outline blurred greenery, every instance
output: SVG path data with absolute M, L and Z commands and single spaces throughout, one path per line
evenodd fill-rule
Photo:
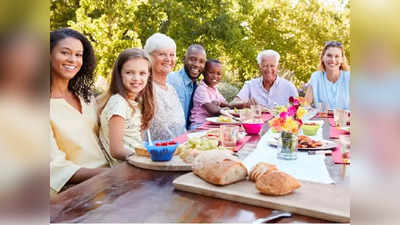
M 308 80 L 312 72 L 318 68 L 320 53 L 325 42 L 329 40 L 338 40 L 344 44 L 348 61 L 350 49 L 350 9 L 349 2 L 345 0 L 332 0 L 328 1 L 316 0 L 301 1 L 295 0 L 195 0 L 106 0 L 102 1 L 88 0 L 51 0 L 51 30 L 67 26 L 80 31 L 87 35 L 94 45 L 98 59 L 97 74 L 109 79 L 112 66 L 117 56 L 123 49 L 133 47 L 142 47 L 149 36 L 156 32 L 162 32 L 173 38 L 177 45 L 178 64 L 175 70 L 179 70 L 182 65 L 182 58 L 186 49 L 190 44 L 197 43 L 202 44 L 206 49 L 209 58 L 217 58 L 223 61 L 225 69 L 224 81 L 239 88 L 244 81 L 259 76 L 256 58 L 259 51 L 266 49 L 273 49 L 281 53 L 280 70 L 280 75 L 292 81 L 299 89 Z

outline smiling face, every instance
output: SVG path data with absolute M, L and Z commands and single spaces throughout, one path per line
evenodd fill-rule
M 209 87 L 214 87 L 220 82 L 222 75 L 222 66 L 220 63 L 212 62 L 211 62 L 208 67 L 204 74 L 204 79 L 206 83 Z
M 166 75 L 171 72 L 174 67 L 176 63 L 176 54 L 174 49 L 160 49 L 156 50 L 151 53 L 153 65 L 152 64 L 153 72 L 155 75 L 159 74 Z
M 78 72 L 81 68 L 83 60 L 83 46 L 80 40 L 75 38 L 69 37 L 64 39 L 60 40 L 54 48 L 51 54 L 51 73 L 53 76 L 57 76 L 68 80 L 72 79 Z
M 325 52 L 325 53 L 322 58 L 325 68 L 325 70 L 339 70 L 342 62 L 343 61 L 342 52 L 340 48 L 334 47 L 329 47 Z
M 273 56 L 263 56 L 261 62 L 261 63 L 259 66 L 260 72 L 263 78 L 263 81 L 267 82 L 274 81 L 276 78 L 277 77 L 278 65 L 276 58 Z
M 123 85 L 126 92 L 129 98 L 134 99 L 138 96 L 141 91 L 145 88 L 150 75 L 149 66 L 149 62 L 142 58 L 134 58 L 130 59 L 124 63 L 121 69 L 121 76 Z
M 189 76 L 191 79 L 195 79 L 199 77 L 199 76 L 203 71 L 205 66 L 206 60 L 206 56 L 205 51 L 201 49 L 200 49 L 195 48 L 188 50 L 184 58 L 184 65 L 185 71 Z

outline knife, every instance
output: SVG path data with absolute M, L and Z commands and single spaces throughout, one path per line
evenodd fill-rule
M 277 210 L 273 210 L 271 214 L 268 217 L 260 218 L 252 222 L 253 224 L 257 224 L 269 222 L 276 219 L 284 217 L 291 217 L 292 215 L 291 213 L 283 211 Z

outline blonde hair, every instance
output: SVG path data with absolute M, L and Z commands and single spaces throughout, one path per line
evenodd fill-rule
M 347 60 L 342 43 L 335 41 L 329 41 L 328 43 L 327 41 L 324 47 L 320 56 L 320 63 L 318 69 L 322 71 L 325 71 L 325 66 L 323 60 L 323 58 L 326 52 L 329 48 L 338 48 L 341 50 L 342 56 L 343 59 L 339 69 L 342 70 L 346 71 L 350 71 L 350 67 L 347 62 Z

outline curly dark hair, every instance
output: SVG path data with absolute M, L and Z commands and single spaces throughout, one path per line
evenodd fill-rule
M 50 32 L 50 55 L 58 42 L 66 38 L 71 37 L 80 40 L 83 46 L 83 61 L 81 69 L 77 73 L 68 83 L 68 89 L 74 94 L 83 98 L 86 103 L 90 102 L 90 98 L 94 93 L 94 75 L 93 75 L 96 65 L 96 59 L 93 48 L 90 42 L 84 35 L 77 31 L 67 28 L 63 28 Z

